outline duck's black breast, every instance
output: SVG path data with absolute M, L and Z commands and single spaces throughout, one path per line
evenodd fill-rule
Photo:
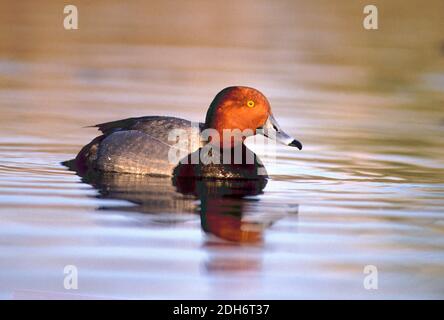
M 242 150 L 241 159 L 235 159 L 235 153 L 234 149 L 223 149 L 216 153 L 211 155 L 212 161 L 209 163 L 205 161 L 205 153 L 209 151 L 204 147 L 199 149 L 193 153 L 188 155 L 186 159 L 182 159 L 178 165 L 174 169 L 174 176 L 181 177 L 213 178 L 216 179 L 238 179 L 242 180 L 247 179 L 263 179 L 268 177 L 266 169 L 256 154 L 243 144 L 241 146 Z M 229 153 L 227 158 L 227 153 Z

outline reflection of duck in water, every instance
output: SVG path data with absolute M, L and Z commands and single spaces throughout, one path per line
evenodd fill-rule
M 258 199 L 253 196 L 261 194 L 267 182 L 265 178 L 253 180 L 243 179 L 200 179 L 180 178 L 172 179 L 140 175 L 109 173 L 99 173 L 84 176 L 83 181 L 92 185 L 99 190 L 100 198 L 124 200 L 132 202 L 135 206 L 100 207 L 101 210 L 121 210 L 153 214 L 153 220 L 157 222 L 170 223 L 179 223 L 184 221 L 184 216 L 189 218 L 188 214 L 200 213 L 202 230 L 219 238 L 238 243 L 261 243 L 264 229 L 271 224 L 269 219 L 263 221 L 259 219 L 246 221 L 246 213 L 250 213 L 250 206 L 256 206 Z M 196 203 L 196 198 L 200 199 L 200 208 Z
M 258 170 L 263 169 L 263 165 L 243 143 L 247 136 L 256 134 L 261 129 L 261 133 L 268 137 L 275 136 L 281 143 L 302 149 L 301 143 L 287 135 L 279 126 L 272 114 L 269 103 L 265 96 L 255 89 L 246 87 L 228 87 L 218 93 L 212 102 L 208 110 L 205 123 L 201 123 L 194 131 L 190 121 L 173 117 L 153 116 L 127 119 L 96 125 L 104 133 L 85 146 L 84 146 L 75 159 L 64 163 L 69 167 L 81 172 L 92 171 L 145 174 L 174 176 L 255 179 L 264 174 Z M 200 156 L 196 165 L 189 165 L 178 168 L 179 157 L 177 161 L 171 161 L 172 148 L 182 151 L 175 141 L 171 141 L 171 135 L 172 130 L 181 130 L 187 141 L 186 154 L 190 156 L 195 152 L 199 152 L 207 146 L 209 141 L 213 145 L 222 146 L 225 154 L 237 146 L 241 146 L 243 153 L 242 163 L 229 165 L 215 163 L 203 165 Z M 241 130 L 243 135 L 225 136 L 227 130 Z M 248 164 L 245 160 L 245 154 L 253 156 L 254 160 Z M 230 151 L 232 155 L 236 153 Z
M 201 202 L 200 207 L 201 225 L 203 230 L 222 239 L 240 243 L 253 243 L 261 241 L 264 228 L 266 224 L 245 221 L 245 209 L 253 202 L 258 199 L 245 199 L 245 197 L 261 194 L 267 182 L 265 178 L 253 180 L 219 179 L 206 180 L 176 179 L 176 185 L 184 191 L 189 190 L 199 198 Z M 186 185 L 186 189 L 180 186 Z

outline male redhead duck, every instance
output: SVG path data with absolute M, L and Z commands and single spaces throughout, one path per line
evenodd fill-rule
M 286 145 L 302 149 L 302 144 L 285 133 L 280 127 L 272 114 L 270 104 L 264 95 L 254 88 L 239 86 L 232 86 L 224 89 L 217 94 L 208 109 L 205 122 L 193 127 L 192 122 L 181 118 L 162 116 L 149 116 L 125 119 L 96 125 L 103 134 L 97 137 L 81 149 L 76 158 L 63 163 L 83 175 L 89 172 L 110 172 L 185 177 L 252 179 L 263 177 L 266 172 L 261 162 L 244 144 L 245 137 L 259 133 L 267 137 L 276 137 L 276 140 Z M 211 143 L 219 145 L 222 154 L 240 145 L 242 152 L 242 161 L 226 163 L 202 163 L 199 156 L 197 165 L 191 161 L 171 161 L 171 154 L 172 148 L 177 148 L 177 141 L 171 141 L 170 132 L 175 129 L 185 131 L 188 144 L 187 154 L 190 159 L 194 152 L 198 152 Z M 236 128 L 247 134 L 242 136 L 232 136 L 224 140 L 224 130 L 235 130 Z M 213 136 L 209 137 L 205 132 L 207 128 L 218 134 L 218 143 Z M 254 163 L 246 163 L 245 158 L 252 154 L 254 158 Z M 230 151 L 231 156 L 236 153 Z

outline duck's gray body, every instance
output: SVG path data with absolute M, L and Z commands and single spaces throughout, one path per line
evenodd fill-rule
M 161 175 L 172 175 L 173 170 L 178 165 L 169 160 L 169 153 L 171 148 L 177 148 L 177 142 L 169 140 L 169 133 L 176 128 L 184 131 L 188 137 L 190 146 L 197 146 L 190 151 L 196 151 L 200 145 L 200 132 L 202 125 L 197 129 L 193 129 L 191 121 L 173 117 L 149 116 L 148 117 L 132 118 L 111 122 L 96 125 L 103 134 L 95 139 L 81 150 L 76 158 L 76 165 L 82 167 L 107 172 Z
M 146 116 L 148 117 L 131 118 L 95 125 L 103 134 L 84 146 L 75 159 L 68 165 L 83 173 L 91 170 L 105 172 L 125 173 L 169 176 L 178 175 L 220 178 L 257 178 L 257 168 L 261 167 L 261 173 L 266 171 L 263 166 L 256 158 L 254 166 L 248 165 L 230 165 L 220 164 L 185 166 L 179 165 L 179 161 L 173 161 L 169 155 L 172 148 L 178 149 L 178 143 L 169 136 L 172 129 L 180 130 L 188 139 L 188 146 L 185 154 L 197 152 L 203 144 L 200 134 L 204 127 L 203 122 L 193 126 L 192 122 L 187 120 L 173 117 L 157 116 Z M 246 152 L 250 152 L 245 146 Z

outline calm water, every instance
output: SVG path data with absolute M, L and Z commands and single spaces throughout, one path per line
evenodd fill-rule
M 63 297 L 73 293 L 83 296 L 125 298 L 444 298 L 444 32 L 444 1 L 392 1 L 380 5 L 380 30 L 366 32 L 362 27 L 362 1 L 300 1 L 222 1 L 164 1 L 153 4 L 138 0 L 126 5 L 119 1 L 76 1 L 80 15 L 79 30 L 67 32 L 62 27 L 63 5 L 48 1 L 2 1 L 0 25 L 0 298 L 29 297 Z M 106 176 L 98 181 L 83 180 L 59 164 L 73 156 L 98 133 L 86 125 L 133 116 L 164 114 L 202 121 L 211 98 L 223 87 L 235 84 L 257 87 L 268 96 L 280 125 L 304 143 L 304 151 L 279 146 L 277 164 L 266 167 L 271 175 L 266 185 L 207 183 L 174 186 L 170 179 L 127 176 Z M 75 264 L 79 273 L 79 290 L 70 292 L 63 288 L 63 267 Z M 379 290 L 364 290 L 365 265 L 376 265 L 379 277 Z M 231 197 L 216 196 L 226 189 Z

